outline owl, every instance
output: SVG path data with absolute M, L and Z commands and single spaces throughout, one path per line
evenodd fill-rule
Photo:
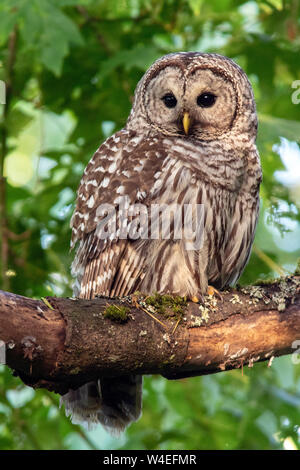
M 217 54 L 182 52 L 167 55 L 159 59 L 150 67 L 137 85 L 133 105 L 125 127 L 102 143 L 86 167 L 78 190 L 76 207 L 71 220 L 72 234 L 71 246 L 77 246 L 72 272 L 75 279 L 74 295 L 88 300 L 101 295 L 113 297 L 129 295 L 137 291 L 149 294 L 156 292 L 174 294 L 198 300 L 212 288 L 221 289 L 236 282 L 241 275 L 249 257 L 258 218 L 261 169 L 256 145 L 257 123 L 256 109 L 251 86 L 244 71 L 232 60 Z M 74 422 L 100 423 L 112 432 L 122 431 L 130 422 L 137 420 L 141 412 L 142 392 L 142 376 L 131 375 L 113 378 L 102 377 L 75 390 L 70 390 L 63 398 L 67 412 Z M 126 213 L 130 205 L 141 205 L 148 210 L 155 206 L 183 208 L 187 206 L 202 208 L 201 229 L 201 243 L 190 246 L 196 232 L 173 238 L 176 226 L 171 224 L 169 237 L 151 237 L 149 226 L 140 237 L 124 235 L 124 219 L 110 223 L 110 231 L 104 236 L 103 221 L 109 210 L 119 214 L 122 203 Z M 148 218 L 155 226 L 164 221 L 164 211 L 154 216 L 148 212 Z M 132 215 L 126 219 L 132 224 L 135 220 Z M 195 218 L 196 212 L 192 210 L 189 217 Z

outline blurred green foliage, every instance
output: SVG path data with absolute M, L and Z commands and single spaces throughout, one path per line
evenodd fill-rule
M 232 58 L 246 70 L 254 89 L 259 117 L 258 145 L 263 167 L 263 182 L 261 190 L 261 213 L 253 253 L 242 279 L 242 283 L 294 271 L 300 252 L 300 149 L 300 104 L 292 103 L 292 97 L 300 99 L 300 85 L 294 82 L 300 79 L 300 0 L 243 1 L 239 0 L 118 0 L 111 2 L 104 0 L 0 0 L 0 79 L 7 84 L 7 104 L 0 105 L 1 147 L 0 161 L 6 177 L 6 207 L 1 216 L 7 226 L 9 247 L 7 262 L 2 259 L 2 285 L 16 293 L 39 298 L 45 295 L 71 295 L 69 239 L 70 235 L 69 223 L 79 181 L 85 165 L 101 142 L 110 134 L 124 125 L 130 109 L 135 86 L 148 66 L 158 57 L 174 51 L 190 51 L 217 52 Z M 58 407 L 58 396 L 41 390 L 34 391 L 26 387 L 3 366 L 0 371 L 0 449 L 7 449 L 269 449 L 300 448 L 300 366 L 292 363 L 291 356 L 274 360 L 271 368 L 264 363 L 240 370 L 173 382 L 157 377 L 145 377 L 143 417 L 119 438 L 112 438 L 100 427 L 92 432 L 71 424 Z

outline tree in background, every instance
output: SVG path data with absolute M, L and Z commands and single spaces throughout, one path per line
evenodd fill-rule
M 1 289 L 36 298 L 48 295 L 71 296 L 69 239 L 70 235 L 69 222 L 83 169 L 101 142 L 110 134 L 123 126 L 127 118 L 136 84 L 151 63 L 164 54 L 177 51 L 217 52 L 232 58 L 245 69 L 254 88 L 259 118 L 258 144 L 263 168 L 263 182 L 261 190 L 261 214 L 251 259 L 240 282 L 247 283 L 293 272 L 300 253 L 300 121 L 300 8 L 298 0 L 270 0 L 266 1 L 214 0 L 119 0 L 112 2 L 97 0 L 0 0 L 0 77 L 6 88 L 6 104 L 0 104 L 0 178 Z M 71 424 L 58 407 L 58 396 L 42 390 L 35 391 L 25 386 L 5 366 L 0 366 L 0 449 L 106 449 L 265 449 L 300 448 L 300 367 L 295 356 L 274 359 L 271 368 L 264 363 L 240 370 L 173 382 L 157 377 L 147 377 L 145 381 L 143 416 L 120 438 L 112 438 L 101 428 L 89 431 Z

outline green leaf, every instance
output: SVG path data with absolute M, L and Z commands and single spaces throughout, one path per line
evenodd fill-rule
M 24 42 L 27 46 L 35 49 L 38 56 L 44 66 L 58 76 L 61 74 L 63 62 L 70 50 L 71 45 L 83 46 L 83 39 L 76 24 L 57 6 L 51 0 L 32 0 L 29 5 L 23 5 L 19 13 L 22 15 L 21 32 Z
M 200 14 L 201 9 L 203 1 L 201 0 L 188 0 L 188 3 L 194 15 L 197 16 Z
M 262 137 L 264 141 L 270 141 L 279 140 L 279 136 L 284 137 L 292 141 L 300 141 L 300 122 L 286 119 L 278 118 L 268 115 L 259 114 L 259 132 Z
M 100 79 L 102 79 L 107 75 L 108 75 L 119 66 L 124 67 L 125 70 L 128 71 L 133 68 L 138 68 L 144 70 L 154 62 L 160 55 L 158 49 L 152 46 L 150 47 L 148 46 L 139 45 L 129 50 L 123 50 L 117 53 L 109 59 L 101 64 L 99 75 Z

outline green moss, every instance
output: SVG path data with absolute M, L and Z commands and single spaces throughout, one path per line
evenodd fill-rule
M 156 312 L 169 318 L 172 317 L 178 319 L 184 314 L 185 309 L 187 305 L 187 299 L 179 296 L 174 296 L 166 294 L 162 295 L 155 293 L 155 294 L 146 298 L 145 301 L 146 304 L 155 308 Z
M 300 258 L 298 258 L 297 262 L 297 266 L 295 271 L 294 274 L 294 275 L 299 276 L 300 276 Z
M 110 305 L 105 309 L 104 313 L 104 317 L 116 322 L 123 323 L 127 321 L 130 310 L 128 307 L 114 305 Z
M 253 283 L 253 286 L 266 286 L 278 283 L 278 281 L 281 279 L 277 278 L 270 278 L 268 279 L 259 279 Z

